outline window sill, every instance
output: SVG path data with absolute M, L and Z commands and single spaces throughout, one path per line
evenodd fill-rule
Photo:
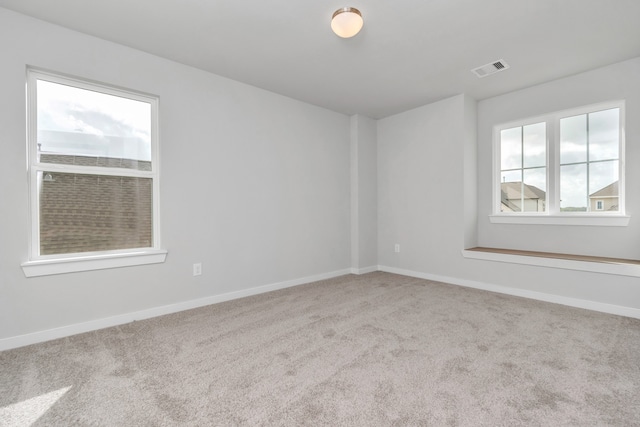
M 461 254 L 466 258 L 490 261 L 528 265 L 581 271 L 597 273 L 618 275 L 636 277 L 640 277 L 640 260 L 633 260 L 590 256 L 528 251 L 513 250 L 492 248 L 476 247 L 477 248 L 464 249 Z
M 586 214 L 580 215 L 573 214 L 561 215 L 525 215 L 515 214 L 513 215 L 489 215 L 490 222 L 498 224 L 549 225 L 584 226 L 628 226 L 631 217 L 627 215 L 612 215 L 608 216 L 602 215 L 590 215 Z
M 33 277 L 94 270 L 160 263 L 164 262 L 167 254 L 167 250 L 144 250 L 146 251 L 111 254 L 91 255 L 64 258 L 40 260 L 24 262 L 21 266 L 26 277 Z

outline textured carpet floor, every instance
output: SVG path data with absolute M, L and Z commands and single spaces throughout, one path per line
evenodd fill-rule
M 640 321 L 385 273 L 374 273 L 361 276 L 351 275 L 93 332 L 0 353 L 0 425 L 68 426 L 281 425 L 382 426 L 399 425 L 467 426 L 564 425 L 640 425 Z

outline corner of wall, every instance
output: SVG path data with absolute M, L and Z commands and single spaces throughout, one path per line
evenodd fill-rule
M 351 265 L 352 269 L 359 269 L 363 266 L 377 265 L 377 130 L 376 121 L 361 115 L 352 115 L 350 119 L 350 156 L 351 178 Z
M 463 147 L 464 153 L 464 176 L 463 180 L 464 186 L 464 202 L 463 206 L 464 214 L 464 248 L 468 248 L 477 246 L 478 236 L 477 221 L 478 203 L 477 172 L 478 174 L 477 161 L 477 101 L 466 94 L 464 97 L 464 143 Z

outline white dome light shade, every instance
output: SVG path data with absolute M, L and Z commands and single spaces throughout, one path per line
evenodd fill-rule
M 344 7 L 334 12 L 331 23 L 331 27 L 335 34 L 343 38 L 349 38 L 355 36 L 360 31 L 363 26 L 363 19 L 359 10 L 351 7 Z

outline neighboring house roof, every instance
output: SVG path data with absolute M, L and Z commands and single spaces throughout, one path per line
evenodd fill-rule
M 616 181 L 611 184 L 593 193 L 588 197 L 593 198 L 616 197 L 618 197 L 619 193 L 618 188 L 618 181 Z
M 518 200 L 522 197 L 520 196 L 523 195 L 525 199 L 546 199 L 546 192 L 532 185 L 524 184 L 521 182 L 502 182 L 501 185 L 502 201 L 515 199 Z

